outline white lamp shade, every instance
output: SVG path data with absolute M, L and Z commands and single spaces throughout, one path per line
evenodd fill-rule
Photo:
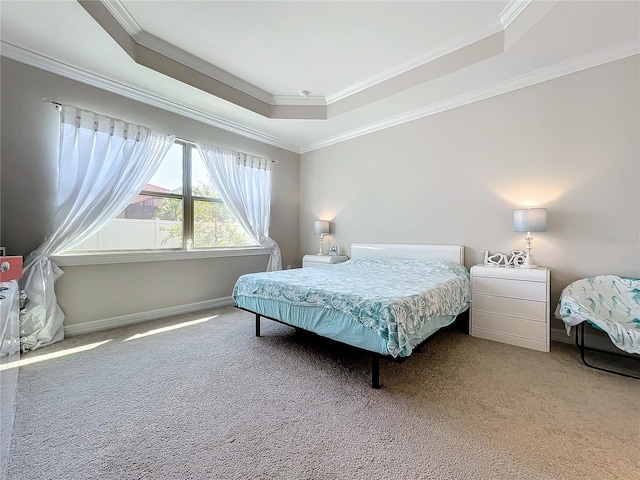
M 514 210 L 514 232 L 542 232 L 547 230 L 547 208 L 529 208 L 527 209 L 520 209 Z
M 316 220 L 314 223 L 314 230 L 315 234 L 319 235 L 324 234 L 329 234 L 330 232 L 330 225 L 329 221 L 323 220 Z

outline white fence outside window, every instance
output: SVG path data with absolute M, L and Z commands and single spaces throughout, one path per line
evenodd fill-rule
M 181 232 L 183 222 L 177 221 L 150 219 L 128 219 L 116 218 L 101 230 L 68 252 L 114 250 L 141 250 L 167 248 L 182 248 L 182 235 L 168 239 L 172 228 Z

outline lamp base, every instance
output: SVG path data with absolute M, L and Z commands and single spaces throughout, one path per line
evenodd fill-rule
M 530 252 L 532 247 L 528 246 L 527 245 L 526 251 L 527 249 L 527 253 L 524 261 L 520 266 L 520 268 L 531 269 L 539 268 L 538 267 L 538 265 L 534 262 Z
M 321 256 L 319 255 L 324 255 L 323 246 L 323 238 L 325 234 L 320 234 L 320 245 L 318 253 L 315 255 Z

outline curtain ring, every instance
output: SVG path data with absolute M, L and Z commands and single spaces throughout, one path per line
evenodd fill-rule
M 110 128 L 110 136 L 113 136 L 114 134 L 114 125 L 111 125 Z
M 76 117 L 76 127 L 79 128 L 80 128 L 81 118 L 79 115 L 77 116 Z
M 98 129 L 99 125 L 97 121 L 94 121 L 94 131 L 97 132 L 98 132 Z

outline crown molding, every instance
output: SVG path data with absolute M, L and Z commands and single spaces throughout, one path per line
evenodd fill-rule
M 502 11 L 499 15 L 499 20 L 502 28 L 506 30 L 511 23 L 517 18 L 532 1 L 533 0 L 512 0 Z
M 473 91 L 400 115 L 315 142 L 298 146 L 280 139 L 203 112 L 181 105 L 103 77 L 69 66 L 58 61 L 4 42 L 0 42 L 2 56 L 33 66 L 40 69 L 168 111 L 203 123 L 295 153 L 303 154 L 365 135 L 452 109 L 540 83 L 631 56 L 640 54 L 640 42 L 632 41 L 551 66 L 486 88 Z
M 507 28 L 526 8 L 533 0 L 512 0 L 499 15 L 499 20 L 485 28 L 479 29 L 467 35 L 396 66 L 340 91 L 327 95 L 326 100 L 328 105 L 339 101 L 400 75 L 480 41 L 497 33 L 504 32 Z
M 399 115 L 355 129 L 315 142 L 300 146 L 300 154 L 306 153 L 375 132 L 466 105 L 564 76 L 631 56 L 640 54 L 640 41 L 631 41 L 608 48 L 526 74 L 485 88 L 472 91 Z
M 102 2 L 105 7 L 119 24 L 123 27 L 128 34 L 133 37 L 143 32 L 143 30 L 133 17 L 119 0 L 102 0 Z
M 274 104 L 273 96 L 261 89 L 193 55 L 143 30 L 120 0 L 102 0 L 103 4 L 109 12 L 135 42 L 141 45 L 202 73 L 269 104 Z
M 102 0 L 103 4 L 116 21 L 122 26 L 130 37 L 138 44 L 221 82 L 235 89 L 253 97 L 269 105 L 278 106 L 303 105 L 303 106 L 316 105 L 326 106 L 326 100 L 322 97 L 314 97 L 302 98 L 292 95 L 285 95 L 275 96 L 246 81 L 167 42 L 143 30 L 120 0 Z
M 301 98 L 291 95 L 273 95 L 169 43 L 143 30 L 120 0 L 100 0 L 108 11 L 136 43 L 195 70 L 270 105 L 277 106 L 325 106 L 347 98 L 435 60 L 505 30 L 508 25 L 520 15 L 532 0 L 512 0 L 499 15 L 499 20 L 488 26 L 400 64 L 349 87 L 324 97 Z
M 468 35 L 425 53 L 377 74 L 363 81 L 327 96 L 326 99 L 327 105 L 343 100 L 351 96 L 408 72 L 484 39 L 504 30 L 498 21 L 487 27 L 475 31 Z
M 320 106 L 326 106 L 326 102 L 324 97 L 320 96 L 312 96 L 304 97 L 297 95 L 279 95 L 273 97 L 274 105 L 285 106 L 292 106 L 296 105 L 313 106 L 311 105 Z
M 0 54 L 11 59 L 109 92 L 198 121 L 202 123 L 296 153 L 300 153 L 298 146 L 273 136 L 243 126 L 216 116 L 194 109 L 123 84 L 111 79 L 94 74 L 63 63 L 59 61 L 2 41 L 0 45 Z

